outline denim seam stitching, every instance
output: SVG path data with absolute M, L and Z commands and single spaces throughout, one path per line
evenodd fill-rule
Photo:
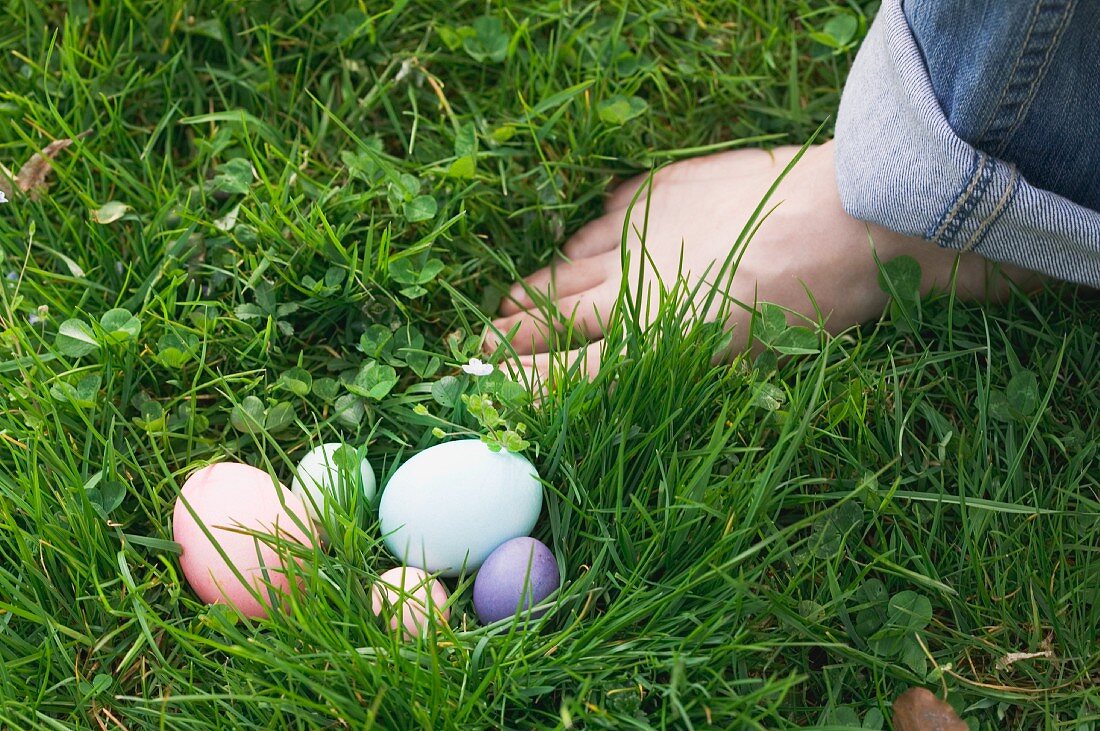
M 986 237 L 995 229 L 994 227 L 1001 218 L 1010 210 L 1020 191 L 1022 186 L 1018 184 L 1022 179 L 1018 171 L 1013 167 L 1013 172 L 1014 178 L 1011 183 L 1011 190 L 1007 197 L 1003 199 L 1003 205 L 995 214 L 990 216 L 987 222 L 988 226 L 979 234 L 976 233 L 972 238 L 969 250 L 976 251 Z
M 996 160 L 982 152 L 983 162 L 980 172 L 980 179 L 970 195 L 965 198 L 962 206 L 953 220 L 946 228 L 942 234 L 942 241 L 949 245 L 953 244 L 957 236 L 964 225 L 971 217 L 978 205 L 985 199 L 987 191 L 994 175 L 996 164 Z
M 940 217 L 934 226 L 929 229 L 927 237 L 934 241 L 938 239 L 948 224 L 953 220 L 964 200 L 970 195 L 978 180 L 981 166 L 984 162 L 980 154 L 975 151 L 973 157 L 972 170 L 964 187 L 956 194 L 954 203 Z
M 1031 106 L 1039 85 L 1049 66 L 1055 47 L 1071 16 L 1076 0 L 1039 0 L 1035 5 L 1029 22 L 1026 36 L 987 124 L 977 138 L 980 144 L 993 155 L 1000 156 L 1008 145 L 1012 135 Z M 1061 18 L 1052 30 L 1043 19 L 1051 13 L 1061 13 Z M 1041 64 L 1029 74 L 1021 70 L 1021 66 L 1032 67 L 1037 59 Z
M 1045 49 L 1043 63 L 1036 72 L 1034 81 L 1030 86 L 1028 96 L 1019 111 L 1011 127 L 1006 133 L 1000 144 L 998 155 L 1002 154 L 1029 110 L 1053 60 L 1055 52 L 1072 15 L 1076 0 L 1070 0 L 1062 7 L 1062 20 L 1054 30 L 1049 43 Z
M 1010 176 L 1004 192 L 992 211 L 980 224 L 964 245 L 960 248 L 962 252 L 971 251 L 977 244 L 991 225 L 1000 217 L 1008 203 L 1013 198 L 1020 172 L 1013 166 L 1009 165 L 1009 172 Z
M 982 199 L 992 177 L 992 159 L 987 155 L 979 151 L 975 151 L 974 171 L 966 187 L 958 196 L 954 204 L 945 214 L 934 230 L 931 239 L 941 246 L 949 246 L 958 231 L 977 205 Z
M 1020 64 L 1027 54 L 1026 50 L 1030 45 L 1039 18 L 1042 1 L 1034 4 L 1029 20 L 1028 29 L 1021 47 L 1021 52 L 1016 56 L 1011 69 L 1005 79 L 1005 83 L 991 114 L 986 124 L 976 139 L 985 139 L 994 125 L 1003 114 L 1006 106 L 1006 97 L 1014 82 L 1017 77 Z
M 1005 98 L 1011 85 L 1017 74 L 1017 70 L 1025 54 L 1023 52 L 1029 45 L 1037 23 L 1041 3 L 1036 3 L 1031 14 L 1027 32 L 1022 45 L 1021 53 L 1016 56 L 1011 69 L 1006 78 L 1005 85 L 1001 88 L 1001 93 L 986 124 L 978 136 L 979 140 L 985 138 L 993 124 L 998 118 L 998 113 L 1005 105 Z

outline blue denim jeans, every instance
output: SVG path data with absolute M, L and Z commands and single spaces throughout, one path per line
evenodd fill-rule
M 947 248 L 976 253 L 1061 278 L 1100 288 L 1100 0 L 885 0 L 853 66 L 842 99 L 836 134 L 837 175 L 842 202 L 851 215 Z

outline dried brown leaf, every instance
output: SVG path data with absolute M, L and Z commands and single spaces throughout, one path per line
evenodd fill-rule
M 941 700 L 925 688 L 911 688 L 899 696 L 893 703 L 894 716 L 893 721 L 896 731 L 968 731 L 968 725 L 962 721 L 949 704 Z
M 33 200 L 48 187 L 48 176 L 52 169 L 50 162 L 62 151 L 72 145 L 74 139 L 68 138 L 63 138 L 50 143 L 39 152 L 34 154 L 20 169 L 15 178 L 15 184 Z M 78 135 L 77 140 L 91 133 L 90 129 Z

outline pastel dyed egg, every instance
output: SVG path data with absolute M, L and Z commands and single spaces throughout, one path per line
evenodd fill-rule
M 290 490 L 302 500 L 311 518 L 319 524 L 325 523 L 319 516 L 326 515 L 331 519 L 333 507 L 346 513 L 352 508 L 356 499 L 369 501 L 374 497 L 376 490 L 375 474 L 370 464 L 354 447 L 340 443 L 325 443 L 309 451 L 298 464 Z
M 481 440 L 469 439 L 436 445 L 417 454 L 395 472 L 383 492 L 379 506 L 380 525 L 386 546 L 404 564 L 451 576 L 478 568 L 496 547 L 508 540 L 529 534 L 535 525 L 542 506 L 542 487 L 535 469 L 524 457 L 506 451 L 494 452 Z
M 280 596 L 289 592 L 289 581 L 280 551 L 257 537 L 239 531 L 250 531 L 278 537 L 285 541 L 311 546 L 314 540 L 305 506 L 299 499 L 265 472 L 244 464 L 227 462 L 211 465 L 194 472 L 186 481 L 176 501 L 173 514 L 173 536 L 182 548 L 180 562 L 185 578 L 201 600 L 209 604 L 222 603 L 233 605 L 246 615 L 259 618 L 266 617 L 271 606 L 280 604 Z
M 390 628 L 395 631 L 402 627 L 407 638 L 419 636 L 433 620 L 445 624 L 449 621 L 450 611 L 446 605 L 448 594 L 442 583 L 419 568 L 402 566 L 385 571 L 371 589 L 371 607 L 375 615 L 388 617 Z
M 475 580 L 473 595 L 474 607 L 482 623 L 487 624 L 511 617 L 541 603 L 560 586 L 560 577 L 556 560 L 548 547 L 534 538 L 521 537 L 507 541 L 492 552 L 482 565 Z M 531 618 L 540 617 L 544 610 L 536 610 L 530 613 Z

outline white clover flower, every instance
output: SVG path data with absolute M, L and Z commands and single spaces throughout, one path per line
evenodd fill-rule
M 471 358 L 468 364 L 462 366 L 462 370 L 466 373 L 478 377 L 482 377 L 487 376 L 493 373 L 496 367 L 491 364 L 483 362 L 478 358 Z
M 417 62 L 416 59 L 410 59 L 408 58 L 403 60 L 398 70 L 393 79 L 394 83 L 399 83 L 407 77 Z
M 3 191 L 4 190 L 0 190 L 0 204 L 7 203 L 9 202 L 9 200 Z

